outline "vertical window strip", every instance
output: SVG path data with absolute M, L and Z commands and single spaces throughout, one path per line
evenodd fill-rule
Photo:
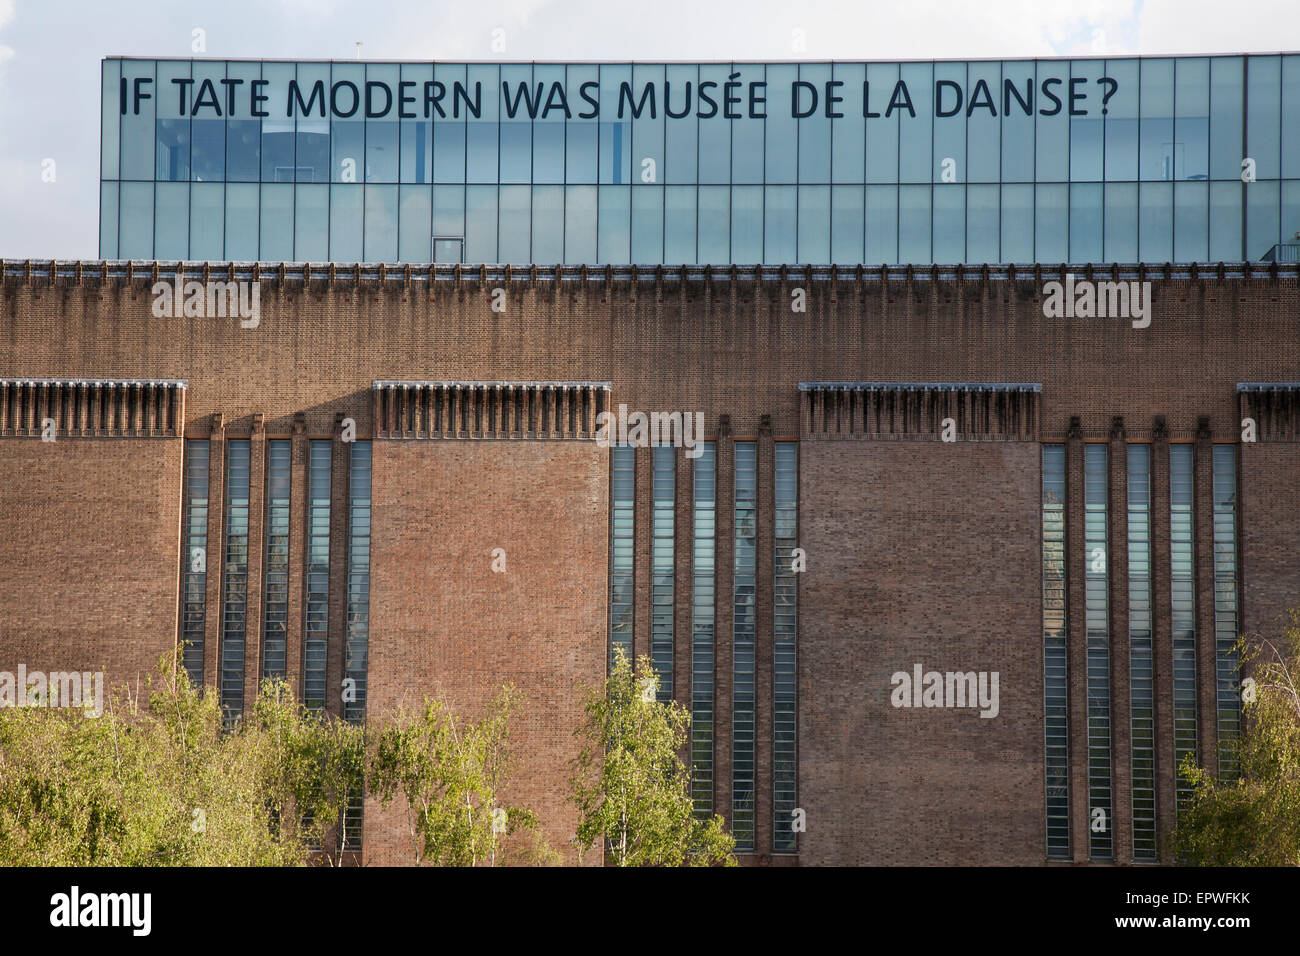
M 329 440 L 312 440 L 310 448 L 308 487 L 309 506 L 307 535 L 306 590 L 304 640 L 304 704 L 311 710 L 317 711 L 325 707 L 328 634 L 332 444 Z
M 196 686 L 202 685 L 204 665 L 203 659 L 206 612 L 208 513 L 210 442 L 206 440 L 185 441 L 185 476 L 184 509 L 185 534 L 182 582 L 182 616 L 181 633 L 183 666 L 191 682 Z
M 694 535 L 692 631 L 692 799 L 696 815 L 705 819 L 713 814 L 714 760 L 715 587 L 716 551 L 716 442 L 703 442 L 700 455 L 694 462 L 693 494 L 694 498 L 693 531 Z
M 1128 445 L 1127 482 L 1128 575 L 1129 616 L 1132 791 L 1133 851 L 1134 859 L 1153 861 L 1157 858 L 1156 825 L 1154 693 L 1151 562 L 1150 515 L 1150 482 L 1151 450 L 1150 445 Z
M 1195 759 L 1197 746 L 1196 660 L 1194 534 L 1194 447 L 1190 444 L 1170 445 L 1171 553 L 1171 603 L 1173 662 L 1174 755 L 1176 772 L 1176 803 L 1178 812 L 1182 812 L 1191 793 L 1191 788 L 1177 769 L 1186 755 Z
M 658 700 L 664 702 L 673 700 L 673 663 L 674 599 L 675 447 L 664 446 L 653 448 L 652 483 L 653 507 L 652 530 L 651 645 L 652 663 L 659 680 Z
M 1043 445 L 1042 471 L 1043 569 L 1043 620 L 1046 818 L 1047 855 L 1051 858 L 1069 858 L 1068 686 L 1067 679 L 1065 514 L 1065 445 Z
M 226 492 L 225 540 L 220 695 L 227 722 L 231 722 L 242 713 L 244 700 L 244 669 L 246 633 L 250 471 L 250 440 L 232 440 L 227 443 L 228 450 Z
M 1239 771 L 1237 744 L 1240 730 L 1239 657 L 1236 647 L 1239 625 L 1237 600 L 1236 445 L 1213 446 L 1213 529 L 1214 539 L 1216 672 L 1217 684 L 1218 770 L 1221 780 L 1235 778 Z
M 757 467 L 756 442 L 735 442 L 733 631 L 733 780 L 732 830 L 738 852 L 752 852 L 755 848 L 754 791 L 755 787 L 755 694 L 757 497 L 756 471 Z
M 286 671 L 288 597 L 290 488 L 290 442 L 286 440 L 268 441 L 267 459 L 266 532 L 266 550 L 263 591 L 264 616 L 263 631 L 263 679 L 285 679 Z
M 1108 605 L 1108 445 L 1090 444 L 1084 447 L 1085 630 L 1086 640 L 1088 775 L 1090 856 L 1094 859 L 1110 859 L 1113 853 L 1112 834 L 1113 825 L 1112 792 Z
M 612 513 L 611 518 L 610 643 L 610 660 L 612 665 L 615 649 L 621 647 L 630 660 L 633 652 L 634 547 L 635 473 L 635 448 L 618 446 L 611 448 L 612 473 L 611 480 Z
M 348 609 L 345 653 L 345 677 L 349 680 L 343 702 L 345 719 L 360 723 L 365 717 L 369 622 L 372 448 L 370 441 L 352 442 L 349 493 Z
M 774 606 L 773 629 L 774 655 L 773 690 L 773 851 L 795 853 L 797 844 L 792 822 L 796 799 L 796 676 L 797 590 L 794 552 L 798 545 L 797 482 L 798 445 L 792 442 L 775 443 L 774 513 Z

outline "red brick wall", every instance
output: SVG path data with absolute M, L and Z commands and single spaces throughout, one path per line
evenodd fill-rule
M 0 670 L 15 672 L 20 662 L 30 670 L 104 670 L 109 683 L 134 682 L 155 669 L 159 655 L 176 646 L 179 591 L 179 516 L 181 485 L 181 444 L 180 440 L 67 438 L 45 443 L 38 438 L 9 437 L 0 440 Z
M 512 727 L 512 749 L 518 759 L 506 797 L 537 812 L 547 841 L 571 863 L 576 858 L 570 842 L 578 818 L 567 796 L 570 765 L 580 745 L 573 733 L 583 720 L 583 693 L 604 681 L 608 609 L 608 452 L 587 441 L 386 441 L 374 442 L 371 621 L 368 719 L 382 718 L 403 706 L 418 707 L 425 696 L 444 698 L 458 714 L 477 717 L 502 684 L 511 680 L 527 699 Z M 367 806 L 366 860 L 377 864 L 411 861 L 402 818 L 390 807 L 387 825 L 376 826 L 377 803 Z M 506 572 L 491 571 L 494 548 L 506 550 Z M 601 861 L 598 851 L 587 856 L 588 863 Z
M 808 571 L 800 578 L 799 667 L 799 803 L 807 812 L 807 833 L 800 838 L 801 863 L 835 865 L 1038 863 L 1045 857 L 1044 844 L 1039 446 L 1033 443 L 804 442 L 801 447 L 800 545 L 808 552 Z M 918 661 L 926 671 L 999 671 L 1000 709 L 997 718 L 980 718 L 977 709 L 895 708 L 890 703 L 892 673 L 911 670 Z

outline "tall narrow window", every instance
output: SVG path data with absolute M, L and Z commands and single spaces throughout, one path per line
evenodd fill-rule
M 357 441 L 352 444 L 349 486 L 349 531 L 347 625 L 345 649 L 345 677 L 348 681 L 343 700 L 344 717 L 350 721 L 361 722 L 365 718 L 369 623 L 372 446 L 370 441 Z
M 286 670 L 288 591 L 290 485 L 290 442 L 286 440 L 268 441 L 267 454 L 266 543 L 263 595 L 264 614 L 263 635 L 263 662 L 262 675 L 264 679 L 284 679 Z
M 1133 849 L 1135 859 L 1154 861 L 1157 855 L 1156 832 L 1154 698 L 1150 516 L 1150 445 L 1128 445 L 1127 512 L 1131 722 Z
M 1238 635 L 1236 532 L 1236 446 L 1223 444 L 1213 446 L 1213 509 L 1215 596 L 1215 626 L 1217 694 L 1218 759 L 1220 778 L 1234 778 L 1239 771 L 1237 744 L 1240 727 L 1240 699 L 1238 695 L 1239 664 L 1236 646 Z
M 1043 445 L 1042 519 L 1043 523 L 1043 619 L 1046 815 L 1047 855 L 1052 858 L 1068 858 L 1070 854 L 1069 835 L 1068 708 L 1066 611 L 1065 500 L 1065 446 Z
M 210 442 L 206 440 L 185 441 L 184 535 L 182 581 L 181 640 L 183 644 L 183 665 L 191 682 L 197 687 L 203 682 L 204 635 L 206 623 L 207 549 Z
M 328 626 L 332 445 L 329 440 L 312 440 L 310 448 L 308 487 L 309 507 L 307 525 L 306 590 L 304 640 L 304 703 L 309 709 L 320 710 L 325 706 Z
M 246 632 L 250 470 L 250 440 L 232 440 L 227 443 L 227 455 L 225 539 L 220 697 L 226 720 L 231 722 L 242 713 L 244 698 L 244 669 Z
M 793 814 L 796 802 L 796 670 L 797 592 L 796 549 L 798 545 L 797 479 L 798 445 L 792 442 L 777 442 L 774 447 L 774 606 L 773 629 L 774 660 L 773 685 L 773 852 L 796 852 L 796 837 L 793 828 Z
M 658 700 L 664 702 L 673 700 L 674 614 L 674 599 L 675 447 L 665 446 L 653 448 L 652 489 L 653 501 L 652 540 L 651 639 L 651 658 L 659 681 Z
M 734 523 L 733 641 L 733 789 L 732 830 L 738 852 L 753 852 L 755 845 L 754 795 L 755 783 L 755 684 L 757 518 L 756 444 L 752 442 L 735 442 Z
M 693 527 L 694 546 L 693 561 L 691 737 L 692 743 L 692 796 L 695 813 L 703 819 L 713 815 L 714 759 L 715 584 L 716 554 L 716 443 L 704 441 L 701 445 L 701 454 L 694 462 L 693 494 L 694 498 Z
M 1112 820 L 1109 645 L 1108 614 L 1108 445 L 1090 444 L 1084 447 L 1085 547 L 1085 608 L 1087 699 L 1088 776 L 1090 856 L 1094 859 L 1109 859 L 1112 855 Z
M 611 491 L 612 505 L 611 528 L 610 637 L 610 660 L 612 665 L 615 648 L 621 647 L 630 660 L 633 649 L 634 551 L 635 463 L 635 448 L 618 446 L 611 448 Z
M 1182 812 L 1191 791 L 1177 767 L 1188 754 L 1195 758 L 1197 743 L 1197 709 L 1196 694 L 1194 538 L 1193 512 L 1194 494 L 1194 447 L 1190 444 L 1170 445 L 1171 553 L 1171 617 L 1172 621 L 1174 750 L 1177 810 Z

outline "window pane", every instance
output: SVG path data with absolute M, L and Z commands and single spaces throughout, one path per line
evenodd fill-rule
M 565 157 L 566 181 L 570 183 L 597 183 L 597 150 L 599 126 L 599 120 L 592 116 L 593 108 L 583 94 L 595 98 L 599 92 L 599 73 L 597 65 L 568 65 L 566 76 L 566 92 L 571 114 L 565 125 L 566 148 Z
M 865 199 L 863 186 L 838 185 L 831 188 L 831 262 L 844 265 L 859 264 L 864 261 L 864 203 Z
M 1139 257 L 1142 262 L 1161 263 L 1172 261 L 1172 183 L 1141 183 L 1140 189 Z
M 1068 185 L 1055 185 L 1040 185 L 1036 187 L 1035 202 L 1035 240 L 1034 257 L 1037 262 L 1063 263 L 1068 257 Z
M 630 112 L 623 116 L 619 116 L 621 85 L 631 80 L 631 70 L 629 66 L 601 64 L 599 68 L 600 131 L 599 144 L 600 182 L 610 184 L 622 184 L 631 182 L 630 171 L 632 162 L 631 151 L 631 131 Z
M 328 117 L 328 102 L 331 76 L 330 65 L 326 63 L 302 63 L 297 65 L 296 84 L 304 104 L 310 104 L 311 109 L 299 114 L 296 121 L 295 178 L 297 182 L 326 183 L 330 178 L 330 121 Z M 299 105 L 295 98 L 294 108 L 297 113 Z
M 531 257 L 520 261 L 531 261 L 548 265 L 564 262 L 564 187 L 555 185 L 531 187 L 531 218 L 532 238 Z
M 532 190 L 527 185 L 509 185 L 500 187 L 498 198 L 499 205 L 498 226 L 498 246 L 500 261 L 508 263 L 528 263 L 532 228 L 530 213 Z
M 329 223 L 330 246 L 329 259 L 339 262 L 357 262 L 362 260 L 363 246 L 363 186 L 358 184 L 331 185 L 331 203 Z
M 793 116 L 792 85 L 798 78 L 799 66 L 795 64 L 772 64 L 766 70 L 768 107 L 765 125 L 765 163 L 764 180 L 767 184 L 796 182 L 797 171 L 798 124 Z M 772 258 L 769 250 L 766 261 L 773 262 L 778 261 Z M 792 256 L 779 261 L 794 261 Z
M 644 182 L 653 171 L 651 182 L 664 182 L 662 171 L 664 164 L 664 121 L 663 104 L 657 100 L 663 89 L 664 69 L 662 65 L 635 64 L 633 68 L 632 85 L 632 102 L 626 117 L 632 120 L 632 174 L 636 182 Z M 631 107 L 640 105 L 641 109 L 640 116 L 635 118 Z
M 278 262 L 294 261 L 293 246 L 293 206 L 294 184 L 265 184 L 261 186 L 261 236 L 259 248 L 259 258 L 265 261 Z
M 933 182 L 932 171 L 937 160 L 932 154 L 933 90 L 932 63 L 905 63 L 900 65 L 900 78 L 906 85 L 913 110 L 903 107 L 896 113 L 901 119 L 899 138 L 899 160 L 900 182 Z M 926 209 L 926 259 L 928 262 L 928 211 L 929 199 L 927 190 L 925 203 Z M 905 248 L 909 240 L 900 237 L 900 242 Z M 906 230 L 906 223 L 900 220 Z
M 225 258 L 232 261 L 256 261 L 258 257 L 259 227 L 259 186 L 255 183 L 232 183 L 226 186 L 226 233 Z
M 1072 182 L 1101 181 L 1103 177 L 1104 143 L 1104 125 L 1106 117 L 1101 111 L 1102 86 L 1097 81 L 1105 75 L 1105 61 L 1092 60 L 1082 61 L 1077 60 L 1070 63 L 1070 88 L 1065 91 L 1066 113 L 1073 109 L 1086 111 L 1086 115 L 1071 115 L 1069 120 L 1070 176 Z M 1070 94 L 1087 97 L 1071 104 Z M 1098 233 L 1098 248 L 1100 248 L 1100 237 Z
M 601 263 L 628 264 L 632 261 L 630 251 L 630 219 L 631 187 L 623 186 L 599 186 L 599 193 L 597 261 Z
M 754 103 L 754 111 L 759 117 L 750 117 L 749 82 L 763 82 L 767 68 L 762 64 L 737 64 L 732 71 L 742 74 L 737 81 L 745 84 L 734 94 L 742 97 L 741 104 L 732 104 L 729 109 L 740 117 L 731 119 L 721 118 L 726 107 L 720 103 L 718 117 L 699 121 L 705 127 L 717 126 L 716 137 L 721 148 L 727 149 L 727 130 L 730 130 L 730 156 L 731 182 L 742 184 L 761 184 L 764 179 L 764 154 L 767 119 L 760 118 L 764 113 L 771 114 L 770 103 Z M 765 90 L 761 95 L 766 99 L 771 98 Z
M 866 186 L 866 211 L 865 262 L 872 264 L 891 264 L 899 262 L 898 249 L 898 186 Z M 869 138 L 875 126 L 869 124 L 868 132 Z
M 1208 179 L 1209 148 L 1209 60 L 1204 58 L 1181 58 L 1175 61 L 1175 119 L 1174 142 L 1175 155 L 1174 179 L 1203 180 Z
M 1033 146 L 1035 131 L 1035 111 L 1039 105 L 1034 95 L 1036 90 L 1034 64 L 1022 61 L 1003 61 L 1002 66 L 1003 87 L 999 105 L 1002 109 L 1002 182 L 1031 183 L 1034 178 L 1035 152 Z M 1009 260 L 1004 256 L 1002 261 L 1026 261 L 1022 259 Z
M 1001 152 L 1001 62 L 982 62 L 968 64 L 967 141 L 967 167 L 962 177 L 969 182 L 991 183 L 999 181 Z M 987 262 L 997 260 L 996 252 L 991 259 L 971 257 L 971 261 Z
M 1281 58 L 1276 56 L 1251 56 L 1246 58 L 1247 80 L 1247 155 L 1256 161 L 1256 179 L 1277 179 L 1280 174 L 1281 78 Z
M 1001 247 L 1001 262 L 1006 263 L 1029 263 L 1034 261 L 1033 241 L 1034 237 L 1034 188 L 1031 184 L 1019 185 L 1003 185 L 1001 193 L 1001 220 L 1002 224 Z
M 371 262 L 394 262 L 397 257 L 398 224 L 397 219 L 397 185 L 366 185 L 365 192 L 364 260 Z
M 934 141 L 933 164 L 930 179 L 935 182 L 942 182 L 945 168 L 951 168 L 955 176 L 955 182 L 965 182 L 968 177 L 966 154 L 966 115 L 965 110 L 966 64 L 958 62 L 934 63 L 935 96 Z M 960 260 L 943 258 L 936 252 L 936 261 L 955 262 Z M 939 201 L 936 196 L 936 209 Z
M 397 105 L 392 98 L 397 92 L 400 73 L 398 64 L 366 64 L 365 115 L 366 183 L 396 183 L 398 178 L 399 144 L 399 125 Z
M 121 175 L 123 179 L 140 180 L 153 180 L 155 166 L 154 137 L 158 89 L 155 79 L 155 62 L 124 60 L 121 64 L 122 74 L 127 86 L 127 111 L 121 118 Z
M 794 186 L 769 186 L 765 188 L 764 241 L 763 262 L 773 264 L 796 263 L 796 192 Z
M 566 207 L 565 211 L 564 262 L 571 264 L 591 263 L 597 261 L 597 187 L 593 185 L 569 186 L 565 192 Z
M 1137 185 L 1133 183 L 1116 184 L 1106 183 L 1104 191 L 1104 239 L 1103 260 L 1110 262 L 1132 263 L 1138 261 L 1138 204 Z
M 160 180 L 181 181 L 190 179 L 190 110 L 186 94 L 179 92 L 185 86 L 172 83 L 174 79 L 190 79 L 190 62 L 163 61 L 157 64 L 158 88 L 155 152 L 155 177 Z
M 825 184 L 830 182 L 831 119 L 826 115 L 832 104 L 826 102 L 827 85 L 831 79 L 831 68 L 829 64 L 805 64 L 798 65 L 798 73 L 800 82 L 811 84 L 811 88 L 800 85 L 798 109 L 798 179 L 800 183 Z M 826 261 L 823 259 L 815 260 L 804 257 L 804 261 Z M 803 117 L 810 109 L 812 114 Z
M 535 87 L 531 82 L 532 66 L 527 64 L 509 64 L 501 66 L 501 88 L 504 94 L 503 108 L 500 118 L 500 183 L 530 183 L 532 174 L 532 123 L 529 114 L 537 109 Z
M 1138 171 L 1139 116 L 1139 63 L 1134 60 L 1108 60 L 1106 64 L 1107 72 L 1119 85 L 1116 94 L 1108 101 L 1105 119 L 1105 177 L 1108 182 L 1136 180 Z
M 397 102 L 395 106 L 401 124 L 400 137 L 401 157 L 399 174 L 401 183 L 432 183 L 432 139 L 433 117 L 425 118 L 424 97 L 425 83 L 433 81 L 433 67 L 428 64 L 401 64 L 399 86 L 394 92 Z M 414 102 L 402 102 L 405 97 L 412 97 Z
M 497 186 L 468 186 L 465 190 L 465 261 L 472 263 L 495 263 L 503 261 L 498 257 L 497 238 Z
M 1210 60 L 1211 68 L 1210 169 L 1212 178 L 1240 180 L 1242 156 L 1243 126 L 1243 57 L 1215 57 Z
M 466 175 L 470 183 L 493 183 L 499 181 L 498 149 L 499 129 L 499 98 L 496 94 L 500 87 L 498 67 L 494 65 L 472 64 L 467 67 L 467 89 L 472 93 L 479 83 L 483 91 L 479 118 L 466 113 Z
M 224 258 L 224 215 L 223 211 L 225 187 L 224 183 L 196 183 L 191 186 L 190 201 L 190 229 L 189 256 L 195 260 L 220 260 Z
M 663 264 L 663 248 L 664 186 L 637 185 L 632 187 L 632 238 L 631 242 L 632 262 L 639 265 Z
M 118 247 L 119 184 L 115 182 L 102 182 L 101 187 L 100 206 L 101 210 L 99 255 L 103 259 L 119 258 Z
M 698 104 L 698 66 L 670 64 L 666 67 L 665 122 L 665 165 L 660 177 L 661 182 L 681 184 L 696 182 L 698 121 L 696 115 Z
M 1242 208 L 1243 184 L 1239 181 L 1215 182 L 1210 184 L 1210 203 L 1209 260 L 1229 262 L 1239 260 L 1243 257 Z
M 1069 64 L 1063 61 L 1041 61 L 1035 64 L 1037 76 L 1036 88 L 1039 99 L 1035 116 L 1036 139 L 1036 160 L 1035 175 L 1038 182 L 1059 182 L 1069 179 L 1069 161 L 1070 119 L 1067 106 L 1068 92 Z
M 906 263 L 922 263 L 932 261 L 931 236 L 931 187 L 927 185 L 899 186 L 899 261 Z
M 725 265 L 731 262 L 729 253 L 730 209 L 730 189 L 725 186 L 701 186 L 698 195 L 698 261 L 703 264 Z
M 188 258 L 188 234 L 189 230 L 188 203 L 190 183 L 157 183 L 154 214 L 154 235 L 155 245 L 153 256 L 159 259 L 175 259 L 180 260 Z
M 871 63 L 866 65 L 868 90 L 868 109 L 875 116 L 869 116 L 866 123 L 866 181 L 870 183 L 896 183 L 898 179 L 899 112 L 888 108 L 899 78 L 897 64 Z
M 1175 198 L 1174 221 L 1175 229 L 1174 262 L 1203 262 L 1208 258 L 1208 182 L 1180 182 L 1175 184 Z
M 119 94 L 122 61 L 103 60 L 102 64 L 101 135 L 101 179 L 118 179 L 120 170 L 120 133 L 121 123 Z M 114 245 L 116 245 L 116 230 L 114 229 Z
M 967 187 L 967 213 L 966 226 L 967 242 L 966 261 L 973 263 L 996 263 L 1000 261 L 999 237 L 999 186 L 990 185 L 971 185 Z
M 262 119 L 261 137 L 261 179 L 265 182 L 293 183 L 295 178 L 295 122 L 284 109 L 289 101 L 289 81 L 296 79 L 295 65 L 291 63 L 263 63 L 263 79 L 267 80 L 267 85 L 261 88 L 261 94 L 270 97 L 260 105 L 262 110 L 271 114 Z
M 1246 185 L 1247 217 L 1247 259 L 1260 260 L 1279 240 L 1280 225 L 1279 221 L 1280 185 L 1277 181 L 1269 182 L 1257 182 Z
M 438 63 L 434 68 L 435 95 L 442 93 L 433 110 L 433 174 L 435 183 L 465 183 L 466 147 L 466 121 L 473 116 L 456 95 L 457 89 L 465 89 L 472 99 L 472 90 L 466 87 L 466 66 Z M 490 91 L 483 99 L 493 98 Z M 487 90 L 495 91 L 496 87 L 491 85 Z
M 797 262 L 823 264 L 830 263 L 830 186 L 799 186 L 798 191 L 798 233 Z
M 665 188 L 664 245 L 664 262 L 671 264 L 690 264 L 696 262 L 696 186 L 670 186 Z
M 862 104 L 862 92 L 866 74 L 866 65 L 859 63 L 834 63 L 832 69 L 834 82 L 843 84 L 834 88 L 834 94 L 844 98 L 844 102 L 835 105 L 832 111 L 844 114 L 832 120 L 832 179 L 834 183 L 859 184 L 864 182 L 865 168 L 865 122 Z M 860 251 L 856 258 L 835 261 L 860 261 Z M 859 218 L 861 214 L 861 203 L 859 203 Z M 861 230 L 859 230 L 859 245 L 861 241 Z
M 298 185 L 295 189 L 295 234 L 294 257 L 296 261 L 326 261 L 329 257 L 328 239 L 329 233 L 329 199 L 330 185 L 321 184 L 317 185 Z
M 763 186 L 742 186 L 732 188 L 731 223 L 731 239 L 732 261 L 741 264 L 757 264 L 763 262 Z
M 398 254 L 399 261 L 418 263 L 430 262 L 431 248 L 431 186 L 400 186 L 400 207 L 399 214 L 400 230 Z
M 960 184 L 938 184 L 933 187 L 933 230 L 933 261 L 940 263 L 956 263 L 965 262 L 965 186 Z
M 1141 82 L 1140 113 L 1141 117 L 1139 171 L 1141 180 L 1173 180 L 1175 165 L 1172 116 L 1173 110 L 1173 59 L 1153 59 L 1140 61 Z
M 1070 241 L 1068 262 L 1102 262 L 1103 242 L 1103 187 L 1101 183 L 1083 183 L 1070 186 Z

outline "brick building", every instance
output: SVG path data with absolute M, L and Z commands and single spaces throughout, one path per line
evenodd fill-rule
M 1300 603 L 1296 512 L 1300 275 L 1292 264 L 1078 267 L 1077 279 L 1151 281 L 1149 327 L 1125 319 L 1045 317 L 1044 294 L 1065 267 L 629 268 L 290 265 L 0 262 L 0 669 L 105 669 L 113 683 L 133 682 L 181 637 L 196 644 L 186 666 L 237 712 L 265 674 L 281 674 L 332 711 L 372 720 L 430 693 L 472 713 L 507 679 L 524 690 L 514 799 L 538 811 L 546 838 L 572 861 L 567 776 L 584 687 L 598 685 L 615 642 L 652 656 L 670 695 L 692 710 L 696 806 L 726 816 L 749 861 L 779 864 L 1133 862 L 1168 859 L 1158 845 L 1177 813 L 1176 758 L 1189 751 L 1210 765 L 1239 721 L 1231 639 Z M 184 279 L 260 281 L 260 318 L 155 316 L 154 281 Z M 702 413 L 702 446 L 605 448 L 595 440 L 598 413 L 626 409 Z M 400 821 L 368 805 L 362 854 L 376 864 L 406 859 Z M 358 682 L 358 702 L 341 698 L 346 677 Z

